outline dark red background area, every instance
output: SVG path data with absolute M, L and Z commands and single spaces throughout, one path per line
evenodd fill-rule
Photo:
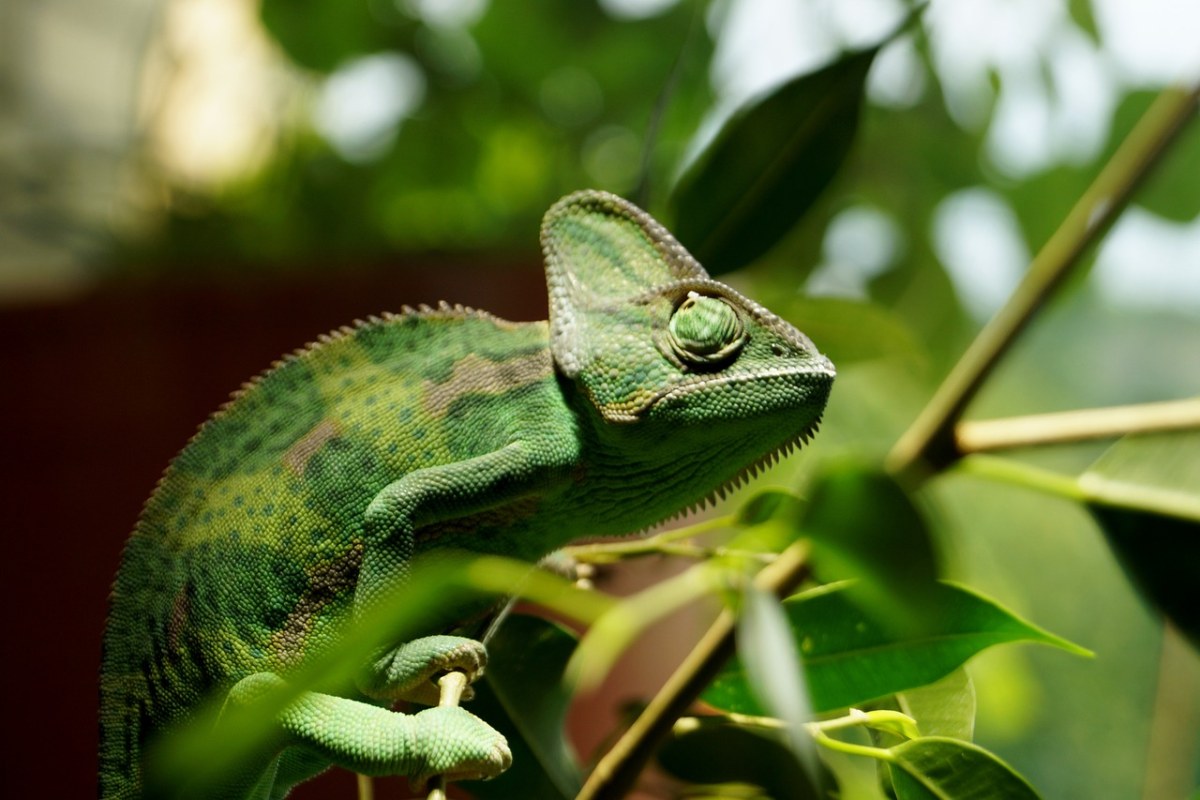
M 283 354 L 353 319 L 416 303 L 461 302 L 516 320 L 545 319 L 546 299 L 541 267 L 536 264 L 469 268 L 450 263 L 356 273 L 220 283 L 117 285 L 66 301 L 0 309 L 0 481 L 5 499 L 0 583 L 5 623 L 2 638 L 7 764 L 0 774 L 5 797 L 95 797 L 97 675 L 107 596 L 124 541 L 163 468 L 202 422 L 235 388 Z M 339 772 L 304 787 L 294 798 L 355 797 L 353 776 Z M 403 797 L 403 789 L 379 786 L 378 797 Z

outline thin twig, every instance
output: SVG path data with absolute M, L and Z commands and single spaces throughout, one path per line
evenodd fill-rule
M 596 765 L 576 800 L 613 800 L 623 796 L 634 783 L 660 742 L 669 732 L 672 726 L 717 674 L 734 649 L 735 614 L 726 608 L 718 617 L 633 724 Z M 799 584 L 807 573 L 808 542 L 802 539 L 785 549 L 775 561 L 761 570 L 755 578 L 755 586 L 783 597 Z
M 1200 428 L 1200 397 L 1185 400 L 1070 411 L 989 420 L 960 422 L 955 429 L 956 451 L 961 455 L 1116 437 L 1125 435 Z
M 916 482 L 954 462 L 961 454 L 955 448 L 954 428 L 962 414 L 1004 354 L 1085 253 L 1109 227 L 1188 121 L 1194 116 L 1200 95 L 1200 83 L 1189 88 L 1172 87 L 1164 89 L 1032 262 L 1023 280 L 1003 307 L 974 340 L 915 421 L 894 446 L 886 461 L 890 471 Z
M 463 671 L 455 670 L 444 674 L 437 682 L 440 690 L 439 707 L 454 707 L 459 705 L 462 695 L 468 684 L 467 676 Z M 447 800 L 447 782 L 444 776 L 440 775 L 433 778 L 431 789 L 426 800 Z

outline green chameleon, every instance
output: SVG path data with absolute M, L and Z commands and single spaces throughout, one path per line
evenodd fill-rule
M 340 628 L 405 579 L 414 558 L 434 548 L 453 548 L 535 561 L 578 537 L 635 532 L 707 499 L 815 432 L 836 372 L 800 331 L 708 275 L 675 239 L 646 213 L 612 194 L 586 191 L 566 197 L 548 210 L 541 231 L 550 299 L 550 320 L 517 324 L 462 307 L 408 310 L 343 328 L 281 361 L 237 392 L 200 430 L 167 469 L 128 542 L 114 588 L 101 668 L 100 794 L 104 798 L 143 797 L 143 751 L 158 731 L 177 725 L 215 693 L 229 706 L 249 707 L 334 641 Z M 277 747 L 249 772 L 239 772 L 211 796 L 280 799 L 296 784 L 334 765 L 372 775 L 406 774 L 419 785 L 436 774 L 452 779 L 496 776 L 512 761 L 505 738 L 462 707 L 435 707 L 406 715 L 387 708 L 397 699 L 436 705 L 438 675 L 460 669 L 473 679 L 485 669 L 486 649 L 473 639 L 447 634 L 449 627 L 389 647 L 364 666 L 353 697 L 307 692 L 275 718 Z

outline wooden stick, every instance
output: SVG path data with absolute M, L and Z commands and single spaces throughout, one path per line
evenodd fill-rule
M 444 674 L 437 682 L 440 690 L 439 707 L 454 707 L 458 706 L 463 693 L 468 685 L 467 674 L 457 670 Z M 427 800 L 447 800 L 447 782 L 444 776 L 439 775 L 434 778 Z

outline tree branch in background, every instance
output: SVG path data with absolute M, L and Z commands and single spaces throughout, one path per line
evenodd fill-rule
M 597 764 L 576 800 L 614 800 L 625 796 L 676 721 L 699 696 L 720 670 L 734 651 L 735 612 L 725 609 L 631 726 Z M 785 549 L 776 560 L 761 570 L 753 581 L 758 588 L 784 598 L 804 579 L 808 570 L 809 542 L 801 539 Z
M 956 447 L 955 427 L 962 414 L 1004 354 L 1093 243 L 1103 235 L 1196 111 L 1200 94 L 1200 83 L 1187 88 L 1171 87 L 1164 89 L 1032 262 L 1024 278 L 1005 305 L 981 331 L 907 431 L 898 440 L 887 459 L 888 470 L 915 483 L 951 464 L 963 454 Z
M 959 456 L 1009 449 L 1067 443 L 1104 438 L 1115 438 L 1123 435 L 1200 428 L 1200 397 L 1184 400 L 1062 412 L 999 419 L 961 422 L 954 428 L 955 450 Z

